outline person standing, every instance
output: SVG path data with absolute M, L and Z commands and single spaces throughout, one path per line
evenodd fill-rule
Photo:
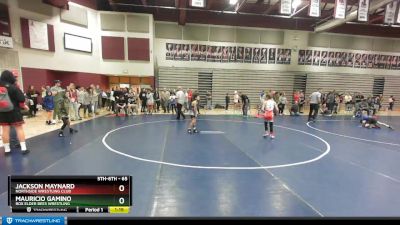
M 229 106 L 230 100 L 229 93 L 226 93 L 225 100 L 225 110 L 227 111 Z
M 197 126 L 198 108 L 197 110 L 199 98 L 196 94 L 193 94 L 193 100 L 191 103 L 190 112 L 191 122 L 189 125 L 187 132 L 190 134 L 194 133 L 198 133 L 198 131 L 196 127 Z
M 318 114 L 319 106 L 319 105 L 321 102 L 321 90 L 320 87 L 317 91 L 313 92 L 310 96 L 310 108 L 308 117 L 308 121 L 311 121 L 311 117 L 314 123 Z
M 52 125 L 56 124 L 51 120 L 53 114 L 54 108 L 54 96 L 52 96 L 52 92 L 49 90 L 48 90 L 45 97 L 43 99 L 43 108 L 46 112 L 46 124 L 48 125 Z
M 144 112 L 142 113 L 146 112 L 147 99 L 146 94 L 147 96 L 146 89 L 142 89 L 141 93 L 140 91 L 140 95 L 139 97 L 141 101 L 141 112 Z
M 35 90 L 33 85 L 31 85 L 30 84 L 29 89 L 27 92 L 27 96 L 29 100 L 30 98 L 32 104 L 29 105 L 29 108 L 30 116 L 34 117 L 35 116 L 36 116 L 39 92 Z
M 239 107 L 239 95 L 237 91 L 234 91 L 234 95 L 233 99 L 234 103 L 234 113 L 236 113 L 236 111 Z
M 303 109 L 305 101 L 305 96 L 303 91 L 301 90 L 300 89 L 299 98 L 299 112 L 302 113 L 303 113 Z
M 109 98 L 110 104 L 109 110 L 113 113 L 115 112 L 115 101 L 116 99 L 115 95 L 115 91 L 114 87 L 112 88 L 111 89 Z
M 182 86 L 181 88 L 179 85 L 178 90 L 176 93 L 177 110 L 177 121 L 178 119 L 179 121 L 181 114 L 184 120 L 185 118 L 185 116 L 182 111 L 182 108 L 185 101 L 185 95 L 183 91 L 182 90 Z
M 164 89 L 165 95 L 165 104 L 164 106 L 166 111 L 163 112 L 165 113 L 169 113 L 170 109 L 170 105 L 171 101 L 170 99 L 171 95 L 170 91 L 166 89 Z
M 25 140 L 25 135 L 22 124 L 24 123 L 23 118 L 21 111 L 21 108 L 27 109 L 28 107 L 24 104 L 25 98 L 23 93 L 17 85 L 17 81 L 12 72 L 6 70 L 2 72 L 0 79 L 0 91 L 1 97 L 6 97 L 1 99 L 0 110 L 0 124 L 2 128 L 2 140 L 6 155 L 11 152 L 10 143 L 10 131 L 11 127 L 14 127 L 19 141 L 21 149 L 24 154 L 29 152 L 28 151 Z M 6 99 L 4 98 L 9 97 Z
M 148 108 L 147 114 L 152 115 L 153 111 L 154 103 L 154 96 L 153 92 L 149 89 L 147 89 L 146 98 L 147 110 Z
M 78 102 L 78 93 L 75 87 L 74 83 L 71 83 L 69 87 L 68 95 L 69 103 L 70 101 L 69 107 L 72 111 L 73 112 L 71 116 L 70 121 L 81 120 L 81 119 L 79 116 L 79 108 L 80 106 Z
M 393 111 L 393 107 L 394 105 L 395 99 L 393 95 L 391 95 L 388 100 L 389 106 L 388 110 Z
M 93 117 L 94 116 L 99 114 L 98 110 L 99 102 L 99 96 L 100 94 L 94 84 L 89 85 L 91 86 L 93 93 L 92 91 L 91 101 L 93 113 Z
M 154 92 L 154 100 L 156 104 L 156 108 L 153 110 L 158 113 L 160 110 L 161 99 L 160 98 L 160 91 L 159 93 L 158 88 L 156 88 L 156 90 Z
M 247 111 L 248 113 L 250 101 L 247 95 L 243 94 L 241 94 L 242 106 L 242 111 L 243 117 L 247 117 L 248 116 Z
M 273 140 L 275 137 L 273 128 L 274 118 L 274 111 L 278 110 L 277 109 L 277 104 L 269 94 L 266 95 L 266 100 L 265 100 L 261 109 L 264 113 L 264 124 L 265 134 L 262 136 L 265 137 L 270 136 Z
M 188 89 L 187 93 L 188 97 L 187 95 L 188 101 L 188 109 L 191 109 L 191 103 L 194 99 L 193 98 L 193 91 L 190 89 Z
M 160 101 L 161 107 L 164 113 L 166 113 L 165 102 L 166 101 L 165 94 L 166 94 L 165 92 L 165 88 L 159 93 L 160 95 Z
M 352 105 L 351 106 L 352 99 L 352 95 L 351 97 L 350 93 L 347 93 L 344 98 L 345 105 L 346 111 L 351 111 Z
M 65 94 L 63 91 L 62 87 L 61 89 L 61 81 L 59 80 L 55 80 L 55 85 L 50 89 L 54 98 L 54 105 L 53 120 L 58 121 L 56 122 L 61 122 L 61 116 L 59 108 L 60 102 L 63 98 L 63 93 Z
M 286 94 L 282 92 L 281 94 L 280 92 L 280 96 L 278 101 L 279 101 L 278 107 L 279 111 L 279 113 L 278 111 L 279 115 L 283 115 L 283 114 L 285 107 L 286 103 L 287 105 L 287 99 L 285 95 Z
M 208 110 L 211 110 L 212 108 L 212 95 L 208 90 L 206 93 L 206 105 Z
M 353 118 L 357 116 L 356 115 L 361 113 L 360 109 L 361 109 L 360 105 L 361 106 L 362 99 L 364 99 L 364 96 L 360 93 L 355 93 L 355 100 L 354 109 Z

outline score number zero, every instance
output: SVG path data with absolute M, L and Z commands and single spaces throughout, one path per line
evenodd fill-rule
M 124 185 L 120 185 L 118 188 L 118 189 L 120 192 L 124 192 L 125 190 L 125 186 Z M 122 197 L 120 198 L 119 199 L 119 204 L 123 205 L 125 203 L 125 199 Z

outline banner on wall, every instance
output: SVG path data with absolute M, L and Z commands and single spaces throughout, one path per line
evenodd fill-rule
M 310 0 L 309 15 L 311 17 L 320 17 L 320 0 Z
M 0 35 L 0 47 L 9 48 L 13 48 L 13 41 L 11 37 L 3 36 Z
M 230 45 L 228 54 L 229 56 L 229 62 L 236 62 L 236 54 L 237 56 L 236 52 L 236 48 L 237 47 L 231 46 Z
M 369 8 L 370 0 L 359 0 L 358 9 L 358 21 L 362 22 L 366 22 L 368 21 L 368 17 L 369 13 L 368 14 Z
M 317 66 L 319 66 L 321 57 L 321 52 L 317 50 L 316 50 L 314 51 L 313 52 L 313 61 L 312 65 Z
M 253 58 L 252 62 L 258 64 L 260 63 L 261 49 L 259 48 L 253 48 Z
M 207 46 L 205 45 L 199 45 L 199 49 L 200 53 L 198 54 L 200 54 L 199 59 L 199 61 L 201 61 L 205 62 L 207 57 Z
M 348 0 L 336 0 L 335 5 L 334 14 L 334 18 L 337 19 L 345 19 L 346 15 L 347 1 Z
M 320 60 L 320 64 L 318 65 L 323 66 L 327 66 L 328 62 L 328 52 L 326 51 L 322 51 L 321 54 Z
M 397 12 L 397 16 L 396 23 L 400 24 L 400 2 L 399 4 L 399 8 Z
M 269 48 L 234 46 L 215 46 L 196 44 L 186 44 L 166 43 L 166 49 L 165 58 L 166 60 L 185 61 L 198 61 L 209 62 L 232 63 L 241 63 L 264 64 L 291 64 L 291 49 Z
M 268 48 L 261 48 L 260 58 L 260 62 L 261 64 L 265 64 L 268 63 Z
M 185 61 L 189 61 L 190 59 L 190 45 L 188 44 L 182 44 L 182 60 Z
M 291 49 L 277 49 L 277 57 L 276 64 L 290 64 L 291 60 Z
M 243 62 L 244 56 L 244 48 L 242 47 L 237 47 L 237 56 L 236 58 L 237 62 Z
M 292 8 L 292 0 L 281 0 L 280 11 L 281 14 L 285 14 L 290 15 L 292 11 L 291 12 Z
M 346 59 L 346 67 L 353 67 L 354 65 L 354 53 L 348 53 Z
M 244 55 L 245 53 L 244 58 L 244 62 L 247 63 L 251 63 L 252 61 L 252 57 L 253 51 L 252 51 L 253 49 L 249 47 L 246 47 L 245 50 Z
M 229 47 L 227 46 L 222 46 L 221 49 L 222 47 L 221 54 L 221 62 L 226 63 L 230 62 L 229 61 Z
M 29 28 L 29 33 L 30 47 L 35 49 L 48 50 L 49 50 L 48 30 L 47 24 L 45 23 L 32 20 L 28 20 Z
M 173 60 L 174 58 L 173 54 L 174 52 L 174 44 L 170 43 L 166 43 L 166 60 Z
M 268 54 L 268 64 L 275 64 L 276 54 L 276 49 L 274 48 L 270 48 Z
M 305 65 L 336 67 L 345 67 L 365 69 L 377 69 L 396 70 L 400 70 L 400 55 L 391 55 L 369 54 L 360 52 L 356 53 L 352 52 L 341 52 L 314 50 L 299 50 L 298 65 Z M 310 63 L 309 56 L 312 55 L 312 62 Z
M 11 28 L 9 15 L 8 6 L 0 3 L 0 35 L 3 36 L 11 37 Z
M 384 19 L 384 23 L 389 24 L 393 24 L 395 20 L 395 15 L 397 7 L 398 2 L 396 1 L 394 1 L 386 5 L 385 15 Z

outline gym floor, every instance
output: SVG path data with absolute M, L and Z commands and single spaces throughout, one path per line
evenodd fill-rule
M 116 117 L 105 116 L 73 125 L 80 133 L 62 138 L 57 137 L 57 130 L 31 138 L 27 142 L 31 152 L 24 156 L 16 149 L 9 156 L 0 156 L 0 178 L 4 182 L 9 175 L 131 175 L 133 179 L 133 204 L 129 216 L 208 216 L 269 216 L 331 217 L 344 216 L 399 216 L 400 194 L 400 136 L 398 130 L 361 128 L 358 120 L 348 116 L 322 117 L 315 123 L 308 124 L 305 117 L 277 117 L 275 123 L 276 139 L 263 138 L 264 127 L 262 119 L 225 115 L 216 116 L 208 115 L 199 117 L 197 126 L 201 133 L 189 135 L 185 132 L 190 120 L 178 121 L 171 115 L 152 115 L 154 116 Z M 0 214 L 11 215 L 7 203 L 7 183 L 0 182 Z M 383 116 L 379 119 L 400 130 L 400 117 L 387 117 Z

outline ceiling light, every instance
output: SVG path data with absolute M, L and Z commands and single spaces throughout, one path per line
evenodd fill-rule
M 237 0 L 229 0 L 229 4 L 234 5 L 239 1 Z
M 292 4 L 292 8 L 295 9 L 301 4 L 301 0 L 293 0 Z

